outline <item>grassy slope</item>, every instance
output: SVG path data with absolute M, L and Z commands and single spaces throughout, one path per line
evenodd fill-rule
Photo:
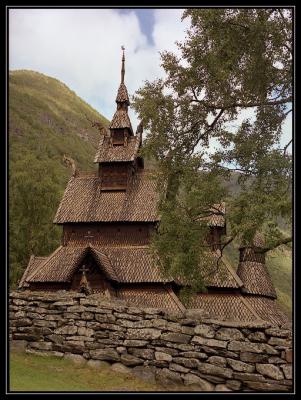
M 14 162 L 28 152 L 32 153 L 39 159 L 51 158 L 57 161 L 62 177 L 66 178 L 70 173 L 61 161 L 64 153 L 74 158 L 80 168 L 91 169 L 94 155 L 99 139 L 99 134 L 87 120 L 85 116 L 92 120 L 98 120 L 106 124 L 109 122 L 95 110 L 81 99 L 63 83 L 55 79 L 33 71 L 22 70 L 9 72 L 9 133 L 10 167 L 14 168 Z
M 142 381 L 130 375 L 113 372 L 109 367 L 103 367 L 99 370 L 74 364 L 72 361 L 49 356 L 44 357 L 22 353 L 11 353 L 10 358 L 10 391 L 61 391 L 65 392 L 78 391 L 138 391 L 159 391 L 163 389 L 157 385 Z

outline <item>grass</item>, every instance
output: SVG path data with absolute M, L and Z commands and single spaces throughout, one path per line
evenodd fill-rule
M 81 366 L 73 363 L 72 361 L 51 356 L 44 356 L 11 352 L 10 357 L 10 391 L 28 391 L 32 392 L 47 391 L 73 392 L 78 391 L 105 392 L 107 391 L 120 392 L 127 391 L 131 392 L 136 391 L 140 392 L 145 391 L 162 391 L 161 387 L 157 385 L 142 381 L 130 375 L 114 372 L 108 367 L 101 367 L 101 369 L 95 369 L 85 366 Z

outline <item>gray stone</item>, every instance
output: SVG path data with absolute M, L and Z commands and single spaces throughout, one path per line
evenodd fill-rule
M 94 334 L 94 330 L 93 330 L 89 328 L 83 327 L 79 327 L 78 330 L 78 335 L 83 336 L 87 336 L 89 337 L 93 335 Z
M 86 327 L 87 322 L 86 321 L 78 320 L 74 322 L 75 325 L 79 327 Z
M 179 353 L 179 351 L 175 349 L 171 348 L 164 347 L 160 347 L 156 346 L 155 349 L 157 351 L 166 353 L 172 356 L 177 356 Z
M 44 320 L 35 319 L 34 321 L 33 319 L 33 325 L 40 327 L 56 328 L 57 327 L 57 323 L 56 321 L 52 321 Z
M 70 335 L 75 335 L 77 333 L 78 329 L 78 327 L 74 325 L 65 325 L 61 327 L 56 329 L 54 332 L 55 334 Z
M 269 356 L 267 355 L 258 354 L 247 352 L 242 352 L 241 351 L 240 356 L 241 361 L 248 362 L 254 362 L 252 363 L 260 362 L 264 362 L 268 360 Z
M 244 340 L 244 335 L 238 329 L 234 328 L 230 328 L 222 327 L 216 332 L 215 337 L 216 339 L 225 340 L 236 340 L 241 341 L 239 340 Z
M 78 354 L 74 354 L 68 353 L 64 356 L 65 359 L 70 360 L 76 364 L 81 365 L 85 364 L 87 362 L 85 358 L 82 356 Z
M 166 353 L 161 352 L 157 352 L 156 350 L 155 355 L 155 359 L 159 361 L 163 361 L 170 362 L 172 361 L 172 356 Z
M 253 381 L 246 381 L 245 383 L 249 388 L 257 391 L 272 392 L 278 392 L 289 391 L 291 388 L 288 386 L 283 385 L 276 383 L 269 383 Z
M 116 317 L 112 314 L 95 314 L 95 320 L 103 324 L 104 323 L 115 323 L 116 321 Z M 101 324 L 100 326 L 102 326 Z
M 247 328 L 260 329 L 267 328 L 271 327 L 271 323 L 266 322 L 252 321 L 233 321 L 225 320 L 223 321 L 210 318 L 211 319 L 206 319 L 206 323 L 214 324 L 225 327 L 239 328 L 237 329 L 243 328 Z
M 143 360 L 135 356 L 128 354 L 121 354 L 121 356 L 120 358 L 122 363 L 127 366 L 135 366 L 143 364 Z
M 194 374 L 190 373 L 184 375 L 184 385 L 189 386 L 191 385 L 196 386 L 198 387 L 200 391 L 213 391 L 214 389 L 214 385 L 206 380 L 201 378 Z
M 81 313 L 87 311 L 86 307 L 81 305 L 75 305 L 73 306 L 68 306 L 66 310 L 68 312 L 76 312 L 74 313 L 78 312 Z
M 231 390 L 236 391 L 240 390 L 242 385 L 242 383 L 240 381 L 236 380 L 227 380 L 226 382 L 227 388 L 228 386 Z
M 111 366 L 111 368 L 114 372 L 126 374 L 131 374 L 131 369 L 120 363 L 113 363 Z
M 127 350 L 133 355 L 137 357 L 139 357 L 148 360 L 153 360 L 154 358 L 154 350 L 152 349 L 145 349 L 135 348 L 131 348 Z
M 254 332 L 253 332 L 248 335 L 248 339 L 251 341 L 258 342 L 266 342 L 267 340 L 267 338 L 264 332 L 258 331 Z
M 170 370 L 166 368 L 161 369 L 163 370 L 157 370 L 155 376 L 158 383 L 165 387 L 172 386 L 182 385 L 183 381 L 180 374 L 176 372 Z
M 12 340 L 9 342 L 10 350 L 10 351 L 17 352 L 24 352 L 27 346 L 28 342 L 25 340 Z
M 29 345 L 32 349 L 33 348 L 40 350 L 52 350 L 52 342 L 33 342 L 29 343 Z
M 22 326 L 31 326 L 32 324 L 32 323 L 31 319 L 27 318 L 20 318 L 15 321 L 15 326 L 19 327 Z
M 183 325 L 194 327 L 197 325 L 197 321 L 194 319 L 188 318 L 184 318 L 180 320 L 180 324 Z
M 188 368 L 198 368 L 200 362 L 198 359 L 190 358 L 178 357 L 174 357 L 172 362 L 183 365 Z
M 126 347 L 122 346 L 120 346 L 116 348 L 116 351 L 120 354 L 126 353 L 127 350 Z
M 256 343 L 246 342 L 234 341 L 230 341 L 228 345 L 228 350 L 245 352 L 260 353 L 264 353 L 264 349 L 260 345 L 262 344 Z
M 284 379 L 283 373 L 281 371 L 277 366 L 270 364 L 261 364 L 257 363 L 256 366 L 256 370 L 263 375 L 276 380 L 280 380 Z
M 226 367 L 227 366 L 227 362 L 226 358 L 218 356 L 211 356 L 207 359 L 207 363 L 208 362 L 211 364 L 217 365 L 222 367 Z
M 90 312 L 85 312 L 81 313 L 81 318 L 84 320 L 93 320 L 94 316 L 94 314 Z
M 124 339 L 123 345 L 127 347 L 142 347 L 146 346 L 146 345 L 148 342 L 144 340 L 138 340 L 130 339 L 126 339 L 125 341 Z
M 117 331 L 122 332 L 120 331 L 125 331 L 126 328 L 120 326 L 116 324 L 108 323 L 100 323 L 99 326 L 100 329 L 110 330 L 113 331 Z
M 275 356 L 272 356 L 268 358 L 268 363 L 275 364 L 286 364 L 287 362 L 287 361 L 279 357 Z
M 207 338 L 214 338 L 215 334 L 215 331 L 211 326 L 202 324 L 203 325 L 197 325 L 194 330 L 195 335 L 198 335 Z
M 220 383 L 225 383 L 225 378 L 220 377 L 212 375 L 204 374 L 198 371 L 191 371 L 198 376 L 211 382 L 215 384 Z
M 268 328 L 270 329 L 266 329 L 265 332 L 267 335 L 272 336 L 283 338 L 288 338 L 292 337 L 292 332 L 291 330 L 276 328 Z
M 66 339 L 67 341 L 71 341 L 88 342 L 94 342 L 94 338 L 93 338 L 86 336 L 80 336 L 76 335 L 78 336 L 67 336 Z
M 189 344 L 185 344 L 169 343 L 167 341 L 167 343 L 163 341 L 162 343 L 163 343 L 168 347 L 170 347 L 181 350 L 182 351 L 193 351 L 195 350 L 195 346 Z
M 161 335 L 161 339 L 167 341 L 178 343 L 183 343 L 185 344 L 190 342 L 191 336 L 189 335 L 184 334 L 180 333 L 164 333 Z
M 86 365 L 89 367 L 97 369 L 106 368 L 108 368 L 111 364 L 109 362 L 105 361 L 95 360 L 91 359 L 89 360 L 88 360 Z
M 132 321 L 138 321 L 142 319 L 142 317 L 135 315 L 133 315 L 125 313 L 120 313 L 116 312 L 114 313 L 115 317 L 116 317 L 120 319 L 124 319 Z
M 255 373 L 248 373 L 234 372 L 233 374 L 233 378 L 240 381 L 244 382 L 249 381 L 261 381 L 259 382 L 265 381 L 265 379 L 261 374 Z
M 181 365 L 175 363 L 171 363 L 170 362 L 169 367 L 170 370 L 182 373 L 187 373 L 189 372 L 189 368 L 184 367 Z
M 227 343 L 228 342 L 214 339 L 209 339 L 198 336 L 194 336 L 192 340 L 192 343 L 197 343 L 197 344 L 209 346 L 217 348 L 227 348 Z
M 155 378 L 155 373 L 156 369 L 155 367 L 147 366 L 137 366 L 133 368 L 132 369 L 132 374 L 138 378 L 145 381 L 152 383 L 155 383 L 156 379 Z
M 194 351 L 187 351 L 189 352 L 184 352 L 180 353 L 180 357 L 194 358 L 204 360 L 208 358 L 208 357 L 205 353 Z
M 66 301 L 61 301 L 55 302 L 54 301 L 53 306 L 72 306 L 76 303 L 72 300 L 64 300 Z
M 233 374 L 232 370 L 228 368 L 224 368 L 216 365 L 214 365 L 207 363 L 200 363 L 197 368 L 198 368 L 199 371 L 204 374 L 214 375 L 219 377 L 231 379 L 232 378 Z
M 151 321 L 154 328 L 165 329 L 168 323 L 166 320 L 159 318 L 157 319 L 155 319 Z
M 135 326 L 133 321 L 123 320 L 119 319 L 115 322 L 118 324 L 119 324 L 124 327 L 130 328 L 134 328 Z
M 108 348 L 106 349 L 100 349 L 90 350 L 90 355 L 92 359 L 104 360 L 109 361 L 118 361 L 120 360 L 120 356 L 119 355 L 114 349 Z
M 127 332 L 127 338 L 130 339 L 143 339 L 141 340 L 158 339 L 161 335 L 161 331 L 157 329 L 148 328 L 142 329 L 133 329 L 129 328 Z
M 275 337 L 271 337 L 268 342 L 269 345 L 277 346 L 281 346 L 281 348 L 286 348 L 291 347 L 291 340 L 288 340 L 283 338 Z
M 286 379 L 292 379 L 293 375 L 292 365 L 282 365 L 281 368 L 282 369 Z
M 41 339 L 41 335 L 32 334 L 28 333 L 29 334 L 23 333 L 17 333 L 17 332 L 13 334 L 13 340 L 24 340 L 30 342 L 35 341 L 39 341 L 37 340 Z
M 219 392 L 223 392 L 232 391 L 231 389 L 224 384 L 217 384 L 215 388 L 215 391 Z
M 236 371 L 243 372 L 250 372 L 250 373 L 254 372 L 255 368 L 254 365 L 251 365 L 244 362 L 227 358 L 228 363 L 231 368 Z

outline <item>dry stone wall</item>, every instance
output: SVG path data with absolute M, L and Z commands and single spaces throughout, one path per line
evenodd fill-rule
M 101 300 L 94 295 L 87 296 L 83 294 L 68 292 L 43 293 L 38 292 L 12 292 L 9 297 L 10 345 L 12 349 L 23 349 L 27 352 L 69 358 L 93 366 L 109 361 L 115 370 L 130 369 L 134 375 L 160 384 L 167 388 L 171 385 L 185 385 L 187 390 L 212 391 L 257 391 L 292 392 L 292 332 L 290 327 L 276 327 L 266 323 L 250 323 L 219 321 L 206 318 L 195 311 L 189 310 L 183 315 L 173 315 L 160 310 L 133 307 L 123 302 Z

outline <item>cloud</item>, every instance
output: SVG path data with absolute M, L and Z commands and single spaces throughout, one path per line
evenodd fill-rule
M 162 9 L 155 10 L 154 17 L 153 37 L 151 41 L 142 33 L 137 15 L 134 10 L 126 13 L 121 13 L 113 9 L 9 9 L 9 69 L 30 69 L 38 71 L 61 80 L 81 97 L 109 119 L 111 119 L 116 107 L 115 98 L 120 81 L 121 51 L 119 46 L 124 45 L 126 49 L 126 69 L 125 82 L 131 95 L 147 80 L 152 80 L 163 75 L 160 63 L 159 51 L 166 49 L 175 49 L 174 41 L 183 39 L 185 25 L 180 22 L 182 10 Z M 133 125 L 137 125 L 137 117 L 131 109 L 130 114 Z

